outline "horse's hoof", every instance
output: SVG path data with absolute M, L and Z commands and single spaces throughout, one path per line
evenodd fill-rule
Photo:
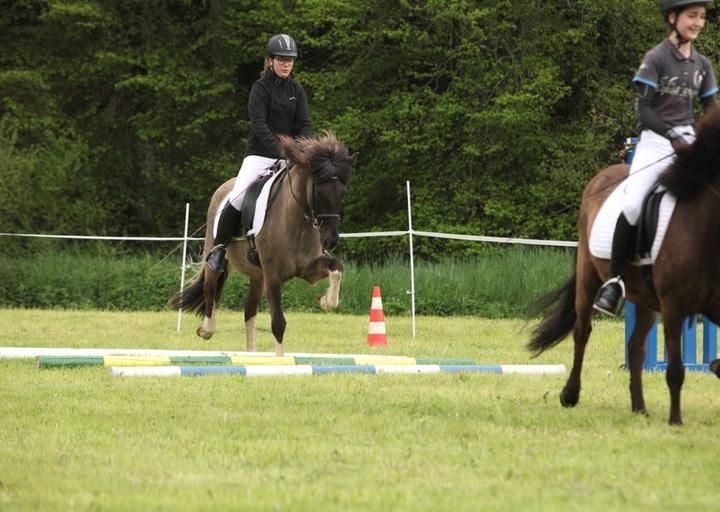
M 712 372 L 716 374 L 717 377 L 720 378 L 720 359 L 716 359 L 711 362 L 709 367 Z
M 650 415 L 649 414 L 647 410 L 643 407 L 641 408 L 635 408 L 631 411 L 634 413 L 649 418 Z
M 683 424 L 681 417 L 677 417 L 679 418 L 670 418 L 669 423 L 669 425 L 674 426 L 682 426 Z
M 320 306 L 322 310 L 327 311 L 333 308 L 330 304 L 325 293 L 318 298 L 318 303 Z
M 278 357 L 283 357 L 284 355 L 284 349 L 282 344 L 276 342 L 275 347 L 275 355 Z
M 200 337 L 206 340 L 208 340 L 213 337 L 214 332 L 210 332 L 206 331 L 201 327 L 200 327 L 196 330 L 196 334 Z
M 563 389 L 560 395 L 560 401 L 562 406 L 568 408 L 576 406 L 579 400 L 579 393 L 571 393 L 565 389 Z

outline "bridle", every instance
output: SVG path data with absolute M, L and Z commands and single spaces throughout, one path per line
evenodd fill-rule
M 334 218 L 340 221 L 340 215 L 335 213 L 315 213 L 316 191 L 316 182 L 313 178 L 312 189 L 312 201 L 308 204 L 303 204 L 294 192 L 292 181 L 290 174 L 291 169 L 288 166 L 288 179 L 290 191 L 293 198 L 302 209 L 304 218 L 311 225 L 313 229 L 319 229 L 322 224 L 322 219 L 329 218 Z M 333 176 L 323 181 L 335 180 L 340 179 L 336 176 Z

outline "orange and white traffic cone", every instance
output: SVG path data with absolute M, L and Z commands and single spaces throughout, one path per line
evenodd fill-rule
M 388 344 L 381 298 L 380 287 L 375 286 L 373 290 L 372 302 L 371 306 L 369 323 L 368 338 L 367 342 L 369 346 L 385 346 Z

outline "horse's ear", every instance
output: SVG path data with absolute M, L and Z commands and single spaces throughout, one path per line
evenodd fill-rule
M 311 156 L 304 150 L 304 147 L 292 138 L 285 135 L 279 135 L 278 138 L 285 155 L 289 160 L 302 165 L 308 165 Z
M 350 162 L 351 166 L 355 166 L 356 165 L 359 154 L 358 152 L 354 153 L 355 154 L 350 155 Z

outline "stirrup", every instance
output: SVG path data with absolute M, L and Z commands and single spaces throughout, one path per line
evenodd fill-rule
M 223 272 L 225 269 L 227 264 L 227 260 L 225 255 L 226 251 L 226 247 L 222 244 L 218 244 L 212 248 L 206 259 L 206 263 L 208 267 L 212 272 L 219 273 Z
M 249 249 L 246 256 L 248 261 L 254 265 L 258 267 L 262 268 L 258 252 L 254 249 Z
M 593 304 L 593 308 L 600 312 L 613 317 L 617 316 L 620 310 L 622 303 L 622 301 L 625 297 L 625 285 L 620 275 L 607 280 L 598 291 Z M 615 291 L 610 289 L 610 285 L 618 285 L 620 293 L 619 296 L 615 294 Z M 613 294 L 609 299 L 604 293 L 611 293 Z
M 626 294 L 624 282 L 621 276 L 617 276 L 608 280 L 603 286 L 604 287 L 611 284 L 616 283 L 618 284 L 621 290 L 621 298 L 623 298 L 624 299 Z

